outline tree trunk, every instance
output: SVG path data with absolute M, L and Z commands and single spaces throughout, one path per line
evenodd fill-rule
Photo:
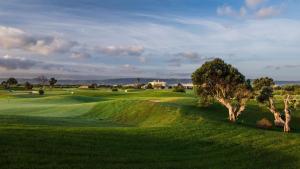
M 232 106 L 229 106 L 228 110 L 229 112 L 229 121 L 231 122 L 235 122 L 236 120 L 236 116 L 234 111 L 233 110 Z
M 285 110 L 284 108 L 285 114 L 285 121 L 284 128 L 284 132 L 290 132 L 291 129 L 290 128 L 291 115 L 289 107 L 290 96 L 289 95 L 285 98 L 284 102 Z
M 274 122 L 275 126 L 282 127 L 284 126 L 285 122 L 281 117 L 281 114 L 277 111 L 275 106 L 274 103 L 273 99 L 271 97 L 269 100 L 269 104 L 270 104 L 268 108 L 270 112 L 272 112 L 274 116 Z

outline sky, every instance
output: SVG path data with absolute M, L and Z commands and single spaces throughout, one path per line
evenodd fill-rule
M 52 76 L 58 79 L 100 79 L 130 77 L 173 78 L 190 78 L 191 73 L 207 61 L 217 58 L 221 58 L 238 68 L 246 77 L 251 79 L 263 76 L 268 76 L 278 80 L 300 80 L 300 0 L 294 0 L 63 0 L 0 0 L 0 77 L 33 78 L 40 75 Z

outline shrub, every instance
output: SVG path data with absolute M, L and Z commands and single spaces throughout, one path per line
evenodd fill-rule
M 272 121 L 271 123 L 268 119 L 264 118 L 262 119 L 258 121 L 257 121 L 256 125 L 258 128 L 265 129 L 271 129 L 273 126 Z
M 92 84 L 87 87 L 91 89 L 96 89 L 98 85 L 95 83 Z
M 39 95 L 44 95 L 45 93 L 43 89 L 39 89 Z
M 118 88 L 112 88 L 113 93 L 114 92 L 118 91 Z
M 24 84 L 25 89 L 28 90 L 32 90 L 33 89 L 33 85 L 31 83 L 27 82 Z
M 185 88 L 183 86 L 179 85 L 177 87 L 176 85 L 173 89 L 173 92 L 180 92 L 185 93 Z

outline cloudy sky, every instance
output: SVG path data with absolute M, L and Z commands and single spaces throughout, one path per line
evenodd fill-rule
M 123 77 L 189 78 L 191 73 L 204 62 L 216 57 L 222 58 L 227 62 L 234 65 L 249 78 L 255 78 L 261 76 L 270 76 L 278 80 L 300 80 L 300 0 L 294 0 L 75 0 L 0 0 L 0 77 L 34 77 L 42 74 L 58 78 L 89 79 L 95 79 Z

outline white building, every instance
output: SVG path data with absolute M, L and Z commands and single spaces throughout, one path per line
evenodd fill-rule
M 184 83 L 182 84 L 184 88 L 189 89 L 193 89 L 193 83 Z
M 166 88 L 167 87 L 167 83 L 163 81 L 155 80 L 151 82 L 149 82 L 152 86 L 152 87 L 157 89 L 158 88 Z

